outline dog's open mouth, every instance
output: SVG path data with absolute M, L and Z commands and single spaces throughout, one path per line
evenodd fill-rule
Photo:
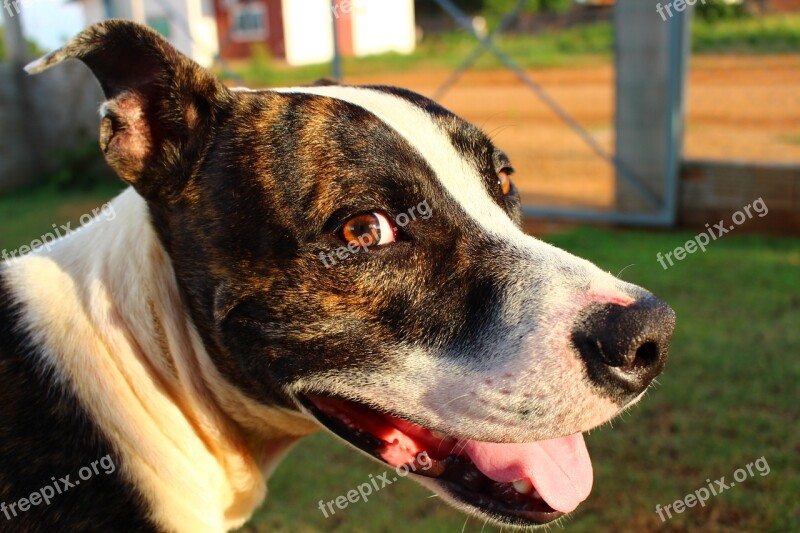
M 306 396 L 300 400 L 321 423 L 344 440 L 376 458 L 391 465 L 434 480 L 435 486 L 459 503 L 507 524 L 525 526 L 547 523 L 575 509 L 590 494 L 593 478 L 592 467 L 582 434 L 544 441 L 515 444 L 492 443 L 448 437 L 408 421 L 352 401 L 322 396 Z

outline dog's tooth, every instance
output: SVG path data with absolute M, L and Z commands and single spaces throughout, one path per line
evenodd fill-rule
M 531 492 L 531 494 L 530 495 L 535 499 L 543 500 L 542 496 L 538 493 L 538 491 L 534 488 Z
M 533 486 L 530 480 L 526 478 L 524 478 L 513 482 L 512 484 L 515 490 L 519 493 L 524 494 L 528 494 L 533 490 Z

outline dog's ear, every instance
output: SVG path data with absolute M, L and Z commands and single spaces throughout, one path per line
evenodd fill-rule
M 342 85 L 337 81 L 326 77 L 322 78 L 316 80 L 316 81 L 309 85 L 309 87 L 335 86 Z
M 89 67 L 99 82 L 107 99 L 101 110 L 100 145 L 108 162 L 121 178 L 132 185 L 146 198 L 178 189 L 191 172 L 218 117 L 230 100 L 231 93 L 207 71 L 180 53 L 156 32 L 144 26 L 127 21 L 111 20 L 91 26 L 79 34 L 65 46 L 28 65 L 25 69 L 32 74 L 39 73 L 69 58 L 79 59 Z

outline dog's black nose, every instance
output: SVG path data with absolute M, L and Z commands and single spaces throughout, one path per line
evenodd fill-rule
M 595 304 L 589 306 L 581 312 L 573 331 L 572 340 L 578 352 L 585 363 L 590 379 L 608 393 L 612 398 L 621 403 L 626 402 L 643 391 L 662 370 L 666 361 L 668 346 L 675 324 L 675 312 L 665 303 L 649 294 L 628 306 L 613 304 Z

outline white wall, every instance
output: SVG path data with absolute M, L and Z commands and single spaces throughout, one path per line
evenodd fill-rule
M 409 53 L 414 50 L 416 36 L 413 0 L 347 0 L 341 3 L 341 9 L 350 11 L 353 24 L 353 47 L 356 57 L 393 51 L 401 53 Z M 299 65 L 330 62 L 333 56 L 333 14 L 330 0 L 282 0 L 287 63 L 294 65 Z
M 218 42 L 216 25 L 211 0 L 112 0 L 112 15 L 116 18 L 124 18 L 147 24 L 152 19 L 166 19 L 169 24 L 169 41 L 181 52 L 206 67 L 211 66 L 218 51 Z M 102 0 L 82 0 L 87 25 L 107 19 Z
M 169 21 L 170 29 L 170 42 L 180 51 L 202 65 L 207 67 L 211 65 L 218 50 L 218 42 L 212 4 L 209 0 L 133 0 L 134 5 L 137 1 L 143 2 L 144 6 L 145 19 L 149 21 L 155 18 L 165 19 Z
M 85 24 L 87 26 L 101 21 L 105 19 L 104 7 L 101 0 L 83 0 L 82 2 Z
M 292 65 L 302 65 L 329 62 L 333 56 L 333 17 L 330 7 L 330 0 L 283 0 L 282 4 L 285 46 L 287 62 Z
M 411 53 L 415 49 L 416 39 L 414 8 L 414 0 L 353 0 L 353 43 L 356 56 L 363 56 L 388 52 Z
M 190 57 L 203 66 L 208 67 L 212 65 L 219 51 L 219 42 L 217 32 L 216 20 L 214 13 L 212 0 L 186 0 L 188 3 L 188 13 L 192 22 L 191 26 L 192 38 L 193 43 Z

